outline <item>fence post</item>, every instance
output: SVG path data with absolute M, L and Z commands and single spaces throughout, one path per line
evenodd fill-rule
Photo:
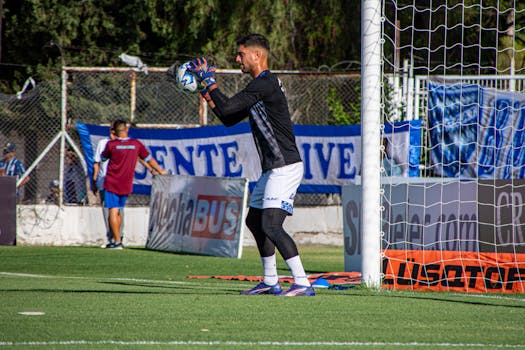
M 65 138 L 67 122 L 67 86 L 68 74 L 65 66 L 63 64 L 62 68 L 61 81 L 62 84 L 61 89 L 61 118 L 60 141 L 60 153 L 59 176 L 59 185 L 60 193 L 58 206 L 63 206 L 64 182 L 64 173 L 65 151 L 65 144 L 66 140 Z
M 199 95 L 199 124 L 200 126 L 204 126 L 208 124 L 208 108 L 207 103 L 203 97 Z
M 131 74 L 130 95 L 130 123 L 133 124 L 135 120 L 136 108 L 136 72 L 133 70 L 131 70 Z

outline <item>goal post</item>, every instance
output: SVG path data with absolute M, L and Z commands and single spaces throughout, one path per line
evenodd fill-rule
M 380 243 L 380 224 L 381 220 L 380 211 L 380 152 L 378 147 L 380 143 L 381 95 L 381 46 L 380 42 L 381 36 L 381 0 L 362 0 L 362 32 L 361 49 L 362 71 L 361 114 L 362 126 L 362 201 L 362 208 L 361 212 L 363 257 L 362 264 L 362 278 L 368 287 L 377 287 L 381 286 Z
M 364 283 L 371 287 L 439 291 L 482 292 L 525 292 L 525 3 L 510 0 L 420 1 L 380 0 L 363 0 L 361 45 L 362 71 L 362 164 L 359 226 L 362 246 L 361 270 Z M 419 130 L 401 136 L 400 127 Z M 415 143 L 412 137 L 420 137 Z

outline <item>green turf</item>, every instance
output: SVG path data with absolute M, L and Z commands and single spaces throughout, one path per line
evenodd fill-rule
M 91 247 L 0 247 L 0 348 L 27 349 L 330 349 L 525 349 L 525 295 L 471 295 L 452 293 L 423 293 L 371 290 L 360 287 L 344 290 L 318 290 L 318 296 L 311 298 L 287 298 L 271 296 L 241 296 L 238 291 L 251 287 L 254 283 L 211 279 L 188 279 L 187 275 L 260 275 L 260 261 L 254 248 L 245 249 L 242 259 L 235 259 L 182 255 L 136 249 L 112 251 Z M 304 265 L 309 273 L 343 271 L 343 253 L 341 247 L 307 246 L 301 248 Z M 27 311 L 40 311 L 46 314 L 32 316 L 18 314 Z M 288 274 L 283 262 L 279 259 L 280 274 Z

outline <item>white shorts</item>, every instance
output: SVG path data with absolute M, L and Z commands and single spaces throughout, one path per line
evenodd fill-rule
M 292 164 L 278 168 L 272 169 L 263 173 L 258 180 L 252 192 L 249 206 L 258 209 L 277 208 L 285 210 L 289 215 L 293 215 L 293 204 L 295 195 L 303 177 L 304 168 L 302 162 Z

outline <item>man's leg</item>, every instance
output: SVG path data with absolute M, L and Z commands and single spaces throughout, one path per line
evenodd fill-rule
M 109 226 L 109 209 L 103 207 L 103 215 L 106 228 L 106 234 L 107 240 L 108 242 L 112 240 L 113 238 L 113 236 L 111 230 Z
M 294 241 L 283 228 L 284 221 L 288 214 L 285 210 L 274 208 L 263 209 L 261 221 L 261 226 L 265 235 L 273 242 L 287 264 L 297 285 L 309 287 L 310 283 L 307 277 L 301 261 L 297 247 Z
M 125 217 L 124 214 L 124 207 L 120 207 L 120 216 L 121 220 L 120 229 L 120 234 L 121 242 L 123 242 L 124 236 Z
M 109 208 L 105 208 L 105 193 L 104 189 L 99 191 L 103 215 L 104 223 L 106 228 L 106 232 L 107 242 L 111 242 L 113 239 L 113 235 L 109 225 Z
M 246 225 L 252 233 L 256 242 L 259 252 L 260 256 L 263 257 L 270 256 L 275 254 L 275 246 L 273 242 L 266 236 L 262 229 L 262 216 L 263 210 L 261 209 L 250 207 L 248 214 L 245 221 Z
M 113 240 L 105 247 L 112 249 L 123 249 L 120 232 L 122 224 L 121 208 L 125 206 L 127 196 L 118 195 L 108 191 L 105 191 L 105 207 L 109 209 L 109 225 L 112 235 Z
M 284 221 L 288 214 L 284 210 L 276 208 L 268 208 L 262 210 L 261 221 L 261 228 L 264 234 L 275 246 L 285 260 L 298 255 L 297 246 L 293 240 L 286 232 L 283 227 Z
M 113 235 L 113 239 L 115 243 L 120 243 L 121 241 L 120 230 L 122 219 L 120 213 L 120 208 L 116 207 L 117 208 L 109 208 L 109 224 Z
M 260 256 L 264 274 L 263 281 L 266 285 L 273 286 L 278 283 L 278 275 L 276 265 L 275 245 L 263 232 L 261 223 L 263 210 L 251 207 L 250 208 L 246 220 L 246 224 L 252 233 L 256 241 Z

